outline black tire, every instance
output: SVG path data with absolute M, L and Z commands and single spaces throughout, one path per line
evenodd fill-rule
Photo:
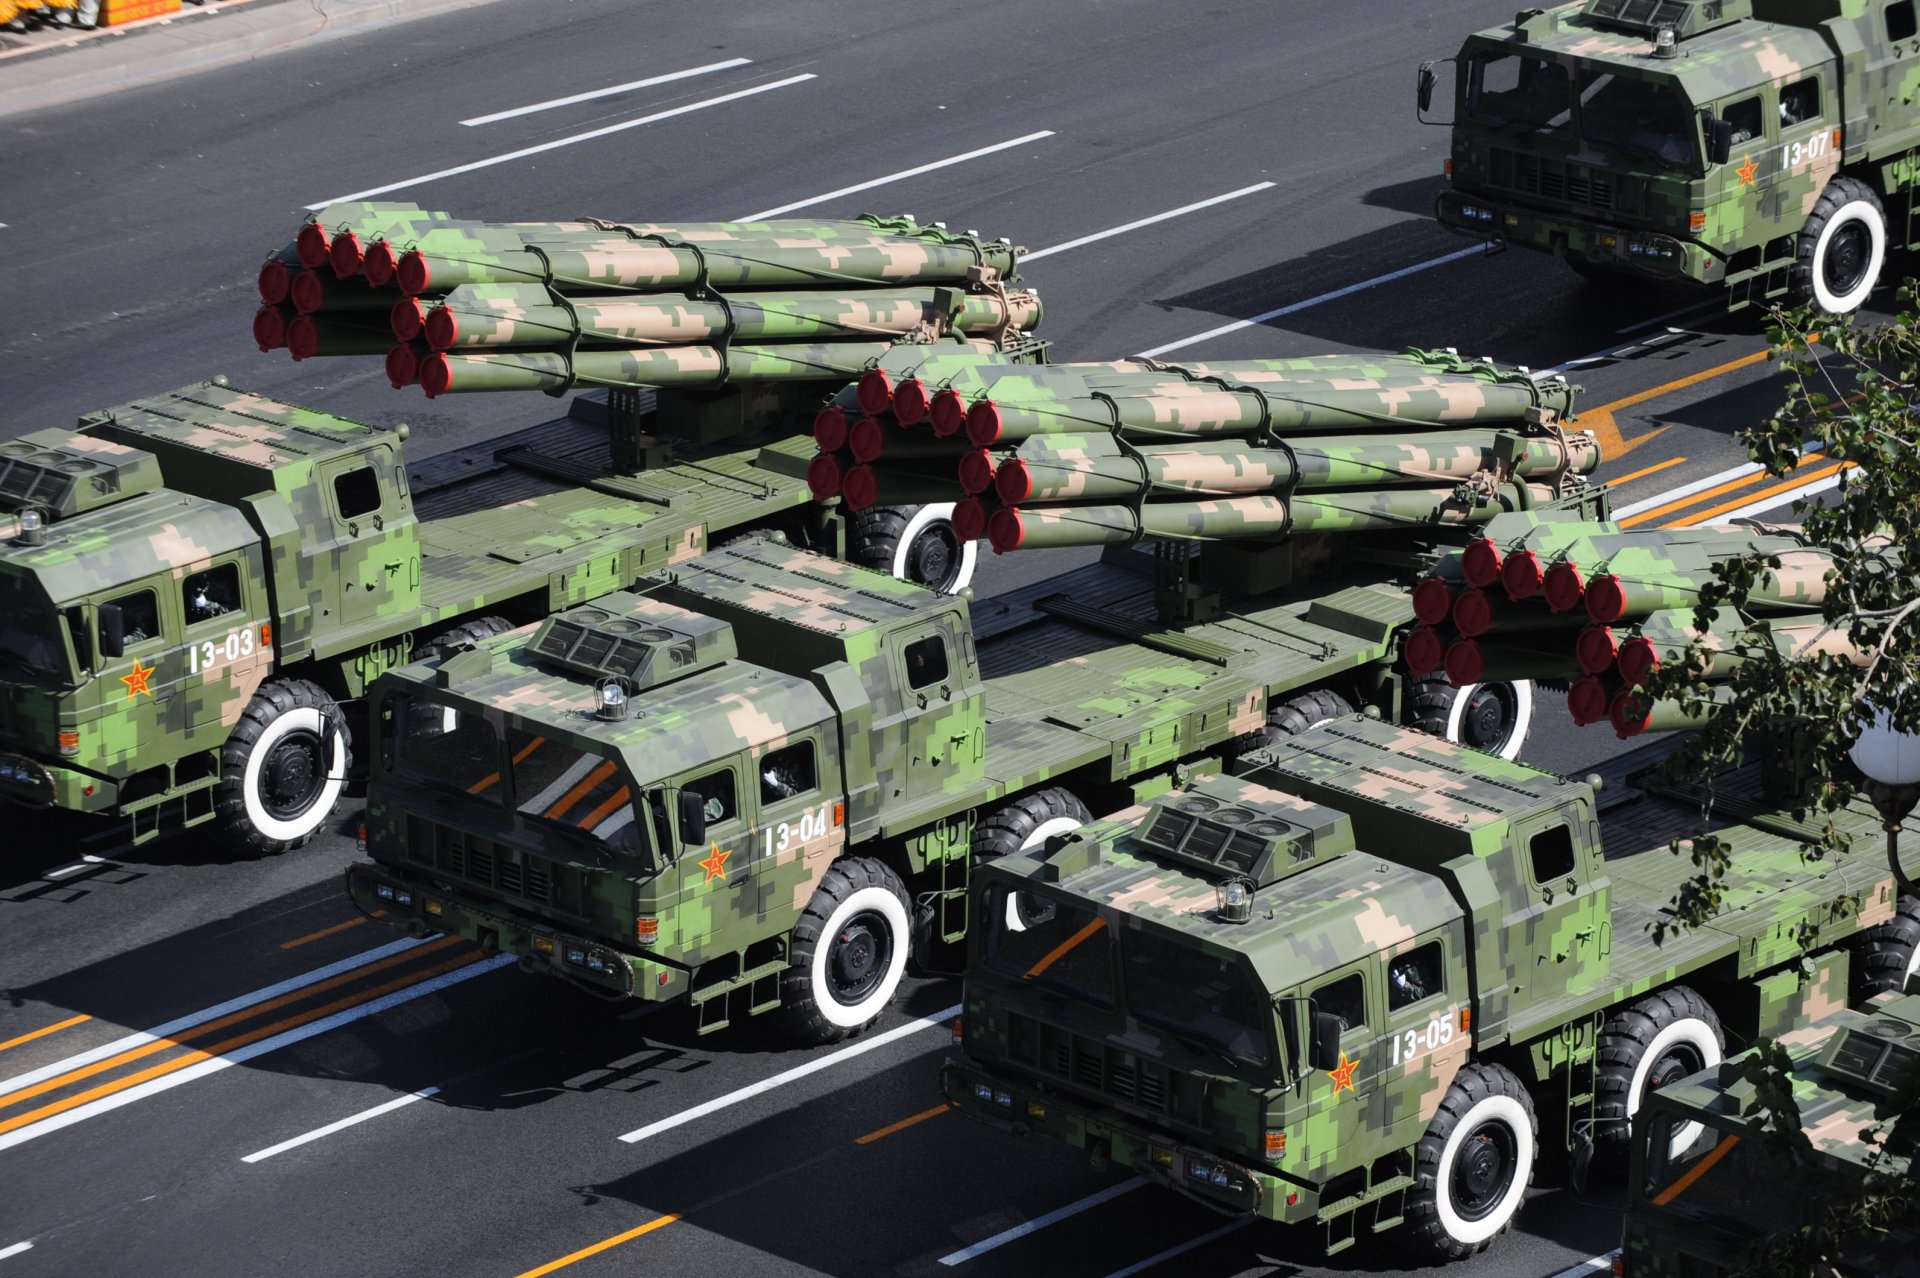
M 976 827 L 969 848 L 975 862 L 1016 854 L 1093 820 L 1092 813 L 1078 797 L 1062 787 L 1048 787 L 1009 800 Z M 1023 931 L 1052 917 L 1053 906 L 1035 900 L 1032 894 L 1014 892 L 1008 895 L 1004 924 L 1010 931 Z
M 213 794 L 218 839 L 232 851 L 253 855 L 280 853 L 305 845 L 331 815 L 343 788 L 351 752 L 351 730 L 333 699 L 318 685 L 303 679 L 276 679 L 264 683 L 247 706 L 222 750 L 222 774 Z
M 462 623 L 436 636 L 420 647 L 414 654 L 415 661 L 442 657 L 464 646 L 474 644 L 512 629 L 512 623 L 506 619 L 495 615 L 485 615 Z
M 1856 1003 L 1878 993 L 1903 991 L 1909 979 L 1920 966 L 1920 898 L 1901 896 L 1898 900 L 1893 918 L 1861 934 L 1854 942 L 1852 960 L 1852 997 Z
M 1629 1139 L 1631 1121 L 1646 1094 L 1698 1070 L 1718 1065 L 1724 1057 L 1725 1035 L 1715 1011 L 1697 992 L 1681 984 L 1644 998 L 1609 1017 L 1598 1036 L 1594 1139 L 1601 1146 L 1621 1146 Z M 1676 1137 L 1676 1146 L 1682 1148 L 1694 1138 L 1690 1133 L 1684 1143 Z
M 1267 724 L 1230 742 L 1225 750 L 1230 762 L 1249 752 L 1281 743 L 1326 721 L 1354 713 L 1354 708 L 1345 698 L 1330 690 L 1320 689 L 1294 695 L 1269 711 Z
M 1538 1123 L 1530 1097 L 1518 1077 L 1503 1066 L 1471 1063 L 1460 1069 L 1415 1152 L 1415 1185 L 1408 1191 L 1406 1211 L 1408 1245 L 1424 1257 L 1451 1260 L 1479 1253 L 1511 1225 L 1533 1180 L 1538 1148 Z
M 1790 296 L 1798 303 L 1811 304 L 1825 313 L 1844 314 L 1859 309 L 1875 287 L 1885 260 L 1888 237 L 1884 207 L 1872 188 L 1857 178 L 1843 176 L 1834 178 L 1821 193 L 1796 240 L 1796 258 L 1789 277 Z
M 1516 759 L 1530 731 L 1536 709 L 1532 686 L 1524 681 L 1481 683 L 1455 689 L 1445 676 L 1429 676 L 1410 683 L 1407 696 L 1407 721 L 1411 727 L 1508 760 Z
M 942 593 L 955 593 L 969 585 L 977 559 L 977 545 L 961 542 L 953 530 L 950 506 L 871 507 L 852 514 L 848 540 L 850 561 L 905 580 L 913 581 Z
M 899 877 L 884 863 L 866 858 L 844 858 L 829 867 L 793 931 L 787 972 L 782 976 L 780 1016 L 788 1033 L 803 1043 L 823 1044 L 859 1034 L 883 1013 L 897 989 L 909 956 L 911 905 Z

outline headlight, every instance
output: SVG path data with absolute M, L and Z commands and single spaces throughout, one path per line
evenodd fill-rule
M 989 1084 L 977 1082 L 973 1086 L 973 1094 L 977 1099 L 990 1103 L 993 1099 L 993 1089 Z

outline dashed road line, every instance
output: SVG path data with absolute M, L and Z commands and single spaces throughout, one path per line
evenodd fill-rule
M 1586 1278 L 1590 1275 L 1610 1269 L 1613 1262 L 1622 1252 L 1617 1248 L 1611 1251 L 1597 1255 L 1552 1275 L 1551 1278 Z
M 942 1104 L 890 1124 L 860 1137 L 855 1140 L 856 1145 L 867 1145 L 891 1135 L 910 1128 L 929 1119 L 950 1112 L 950 1106 Z
M 29 1241 L 24 1241 L 4 1248 L 0 1248 L 0 1259 L 5 1259 L 33 1249 L 33 1243 Z
M 299 947 L 314 941 L 343 932 L 366 923 L 372 918 L 384 915 L 385 911 L 380 911 L 373 915 L 361 915 L 337 924 L 323 928 L 280 944 L 279 948 L 286 950 Z
M 1112 1272 L 1105 1278 L 1131 1278 L 1172 1258 L 1201 1247 L 1246 1227 L 1254 1222 L 1252 1217 L 1235 1220 L 1185 1242 L 1166 1249 L 1145 1259 Z
M 628 92 L 751 64 L 751 59 L 741 57 L 679 71 L 662 74 L 605 88 L 580 93 L 458 121 L 462 126 L 475 127 Z
M 759 221 L 922 174 L 1054 136 L 1053 130 L 1041 130 L 1001 142 L 904 170 L 823 194 L 745 215 L 739 221 Z
M 0 1051 L 4 1051 L 41 1038 L 93 1019 L 90 1015 L 81 1014 L 24 1034 L 0 1043 Z
M 55 879 L 83 871 L 94 865 L 106 864 L 106 860 L 101 857 L 90 855 L 84 855 L 79 862 L 47 871 L 42 876 L 47 879 Z
M 1052 255 L 1218 205 L 1272 188 L 1277 184 L 1271 181 L 1264 181 L 1241 189 L 1087 235 L 1023 255 L 1020 260 L 1022 265 Z
M 949 1267 L 958 1265 L 1073 1216 L 1144 1186 L 1144 1179 L 1136 1176 L 1072 1203 L 940 1258 L 939 1263 Z
M 1623 485 L 1677 465 L 1683 464 L 1688 458 L 1681 456 L 1675 456 L 1622 476 L 1610 477 L 1604 481 L 1611 486 Z
M 248 1155 L 242 1157 L 241 1162 L 253 1164 L 315 1141 L 438 1094 L 440 1089 L 435 1085 L 410 1093 Z

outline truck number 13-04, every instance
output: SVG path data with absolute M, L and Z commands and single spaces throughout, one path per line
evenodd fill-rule
M 797 825 L 784 822 L 764 828 L 764 856 L 771 856 L 777 851 L 785 851 L 796 839 L 801 843 L 807 843 L 825 835 L 829 829 L 828 807 L 823 803 L 817 811 L 805 811 Z

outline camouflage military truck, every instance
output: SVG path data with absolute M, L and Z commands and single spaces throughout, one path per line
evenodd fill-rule
M 1633 1157 L 1620 1272 L 1627 1278 L 1709 1278 L 1761 1268 L 1787 1232 L 1810 1222 L 1820 1205 L 1804 1168 L 1783 1155 L 1748 1110 L 1756 1100 L 1755 1084 L 1740 1075 L 1738 1058 L 1663 1085 L 1634 1118 Z M 1876 997 L 1865 1011 L 1841 1010 L 1805 1028 L 1777 1036 L 1792 1058 L 1791 1088 L 1816 1169 L 1835 1190 L 1899 1183 L 1912 1175 L 1909 1155 L 1861 1141 L 1863 1130 L 1889 1126 L 1900 1110 L 1899 1090 L 1920 1059 L 1920 996 L 1888 993 Z M 1843 1248 L 1831 1272 L 1841 1278 L 1912 1278 L 1920 1273 L 1920 1222 L 1910 1220 Z
M 796 388 L 760 385 L 703 397 L 621 392 L 576 399 L 570 415 L 466 451 L 406 465 L 407 428 L 383 429 L 239 391 L 218 379 L 84 416 L 77 430 L 38 430 L 0 446 L 0 585 L 0 797 L 26 805 L 127 816 L 140 840 L 172 822 L 213 825 L 235 849 L 273 852 L 305 843 L 331 812 L 347 777 L 352 729 L 340 706 L 361 696 L 379 673 L 449 644 L 499 632 L 628 583 L 643 572 L 703 552 L 711 539 L 764 527 L 947 589 L 963 588 L 973 560 L 938 508 L 876 508 L 845 524 L 823 517 L 804 481 L 813 442 L 787 428 Z M 1038 358 L 1042 344 L 1024 343 L 1013 358 Z
M 1451 714 L 1445 682 L 1408 687 L 1394 668 L 1400 636 L 1412 623 L 1410 583 L 1434 558 L 1402 532 L 1389 538 L 1247 546 L 1110 548 L 1104 561 L 980 605 L 762 538 L 710 552 L 542 623 L 385 676 L 370 695 L 381 738 L 368 791 L 367 862 L 348 871 L 352 900 L 398 929 L 452 933 L 603 993 L 655 1001 L 691 999 L 703 1032 L 741 1015 L 777 1011 L 800 1038 L 827 1041 L 869 1025 L 889 1003 L 911 951 L 927 963 L 965 936 L 970 868 L 1167 788 L 1182 761 L 1219 760 L 1363 704 L 1449 726 L 1495 749 L 1518 749 L 1514 692 L 1488 684 L 1488 706 Z M 1572 501 L 1569 516 L 1604 504 L 1598 489 Z
M 1470 36 L 1455 59 L 1450 184 L 1435 203 L 1441 224 L 1498 242 L 1556 253 L 1586 276 L 1724 284 L 1734 305 L 1777 299 L 1842 313 L 1858 309 L 1875 285 L 1890 247 L 1913 245 L 1912 193 L 1920 168 L 1920 34 L 1913 0 L 1585 0 L 1549 9 L 1522 9 L 1514 23 Z M 1420 68 L 1418 102 L 1423 120 L 1433 103 L 1438 63 Z
M 983 868 L 974 881 L 978 917 L 964 996 L 964 1054 L 942 1072 L 949 1102 L 1010 1131 L 1058 1139 L 1223 1211 L 1319 1228 L 1328 1253 L 1392 1228 L 1425 1256 L 1452 1259 L 1481 1250 L 1516 1217 L 1545 1141 L 1619 1143 L 1652 1088 L 1720 1062 L 1726 1050 L 1841 1005 L 1848 989 L 1888 988 L 1913 972 L 1920 902 L 1897 899 L 1875 814 L 1863 803 L 1836 816 L 1859 850 L 1818 862 L 1804 855 L 1819 833 L 1771 805 L 1759 765 L 1716 778 L 1713 824 L 1734 849 L 1723 908 L 1711 924 L 1655 942 L 1649 932 L 1692 867 L 1667 844 L 1697 829 L 1708 786 L 1671 782 L 1652 767 L 1675 742 L 1654 743 L 1610 763 L 1605 776 L 1573 781 L 1361 716 L 1347 716 L 1250 757 L 1241 777 L 1199 776 L 1172 793 Z M 1802 983 L 1802 931 L 1814 936 L 1813 979 Z

